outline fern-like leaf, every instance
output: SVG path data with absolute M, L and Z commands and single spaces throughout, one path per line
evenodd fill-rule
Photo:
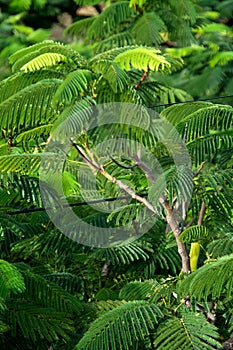
M 136 22 L 131 30 L 132 35 L 135 39 L 137 43 L 144 45 L 153 46 L 153 45 L 157 46 L 162 42 L 165 40 L 161 37 L 160 32 L 164 32 L 167 30 L 166 26 L 161 18 L 156 13 L 152 12 L 145 12 Z
M 174 318 L 168 319 L 160 325 L 154 336 L 155 338 L 154 345 L 157 350 L 213 350 L 222 345 L 217 340 L 219 336 L 217 332 L 217 328 L 213 325 L 209 324 L 206 320 L 203 314 L 191 312 L 183 312 L 182 318 Z
M 103 40 L 97 43 L 94 49 L 95 49 L 95 52 L 103 52 L 109 50 L 113 48 L 117 48 L 127 46 L 131 46 L 136 44 L 135 38 L 134 37 L 131 33 L 130 31 L 125 31 L 122 33 L 118 33 L 110 36 L 110 37 Z
M 67 57 L 61 54 L 55 53 L 44 53 L 31 60 L 25 64 L 20 68 L 21 70 L 26 72 L 30 72 L 42 69 L 43 68 L 48 68 L 56 65 L 62 62 L 66 63 L 67 61 Z
M 55 95 L 53 100 L 62 103 L 68 104 L 73 100 L 84 95 L 87 91 L 90 86 L 92 81 L 93 81 L 93 74 L 88 70 L 84 70 L 79 69 L 72 72 L 68 74 L 66 78 L 59 87 Z
M 210 61 L 210 65 L 211 67 L 215 67 L 217 65 L 225 65 L 229 62 L 233 60 L 233 51 L 228 51 L 226 52 L 220 52 L 216 54 L 212 57 Z
M 51 133 L 54 140 L 59 140 L 60 142 L 67 139 L 67 137 L 77 137 L 83 130 L 84 126 L 93 114 L 93 106 L 95 105 L 95 101 L 89 97 L 85 97 L 80 99 L 72 106 L 67 107 L 61 114 L 59 118 L 55 122 L 52 129 Z
M 228 233 L 230 234 L 225 237 L 223 237 L 217 240 L 215 240 L 208 244 L 207 248 L 208 252 L 208 253 L 211 257 L 211 258 L 215 259 L 220 257 L 226 255 L 233 253 L 233 244 L 232 233 Z
M 61 71 L 43 69 L 44 70 L 27 73 L 23 72 L 18 72 L 5 79 L 0 82 L 0 103 L 27 87 L 38 82 L 42 80 L 51 79 L 63 79 L 64 75 Z
M 116 92 L 120 91 L 121 92 L 125 89 L 129 82 L 129 79 L 127 74 L 120 68 L 116 62 L 111 62 L 104 60 L 98 62 L 93 65 L 92 66 L 92 70 L 96 73 L 100 73 L 108 82 L 113 91 Z
M 114 61 L 119 64 L 121 68 L 126 70 L 130 70 L 134 68 L 141 70 L 148 71 L 148 69 L 158 72 L 165 72 L 170 73 L 173 68 L 173 66 L 169 60 L 166 56 L 161 55 L 159 50 L 155 50 L 154 48 L 138 47 L 139 48 L 128 49 L 128 50 L 117 55 Z M 176 67 L 181 65 L 181 61 L 175 59 L 172 61 L 176 62 Z
M 145 261 L 145 260 L 149 259 L 149 257 L 148 253 L 141 248 L 137 243 L 133 242 L 133 243 L 126 244 L 122 246 L 111 248 L 107 248 L 99 250 L 96 251 L 93 255 L 93 257 L 97 257 L 99 259 L 103 259 L 104 257 L 106 262 L 111 262 L 112 265 L 116 265 L 129 264 L 136 261 L 140 259 Z
M 22 67 L 29 67 L 31 62 L 35 59 L 34 63 L 38 62 L 37 57 L 46 54 L 41 58 L 45 58 L 41 60 L 42 66 L 46 61 L 46 57 L 48 58 L 48 62 L 52 63 L 56 61 L 58 62 L 64 58 L 65 62 L 69 61 L 73 63 L 76 67 L 81 67 L 86 65 L 86 60 L 76 51 L 62 44 L 52 41 L 44 41 L 44 42 L 36 44 L 18 51 L 11 56 L 9 60 L 12 65 L 13 72 L 22 69 Z M 55 54 L 54 56 L 51 54 Z
M 145 280 L 147 281 L 140 282 L 138 281 L 127 283 L 126 286 L 121 289 L 119 296 L 121 298 L 128 301 L 131 300 L 148 300 L 154 293 L 154 292 L 159 284 L 156 280 Z
M 3 117 L 1 118 L 0 123 L 0 128 L 5 129 L 7 134 L 10 132 L 13 135 L 16 130 L 17 132 L 22 128 L 29 128 L 37 126 L 43 122 L 41 121 L 49 121 L 52 119 L 56 112 L 51 103 L 52 98 L 57 88 L 61 81 L 56 79 L 52 79 L 50 80 L 44 80 L 33 85 L 31 85 L 13 95 L 6 100 L 0 104 L 0 112 Z
M 28 140 L 36 139 L 45 135 L 49 135 L 49 133 L 53 125 L 54 124 L 49 124 L 41 126 L 40 126 L 27 131 L 23 132 L 18 135 L 17 134 L 16 141 L 18 143 L 22 142 L 24 143 L 30 141 Z
M 121 1 L 117 3 L 114 3 L 109 7 L 104 10 L 100 15 L 96 17 L 89 28 L 87 35 L 88 38 L 96 41 L 101 40 L 110 34 L 117 30 L 121 23 L 126 21 L 130 21 L 134 17 L 134 13 L 133 9 L 129 7 L 128 1 Z
M 226 293 L 228 297 L 232 294 L 233 274 L 233 254 L 218 259 L 217 261 L 207 263 L 199 269 L 195 271 L 181 282 L 180 291 L 181 295 L 191 295 L 195 297 L 199 300 L 206 300 L 210 297 L 213 299 L 219 298 L 222 293 Z
M 9 297 L 11 292 L 15 293 L 20 293 L 24 291 L 25 291 L 25 286 L 23 277 L 16 267 L 6 261 L 2 260 L 0 260 L 0 298 L 5 299 Z
M 128 350 L 132 347 L 133 343 L 140 339 L 141 341 L 150 334 L 150 329 L 154 329 L 154 325 L 158 323 L 158 317 L 162 317 L 162 314 L 159 308 L 153 304 L 150 304 L 144 301 L 130 301 L 132 302 L 125 303 L 106 313 L 101 316 L 95 321 L 91 325 L 89 329 L 75 348 L 75 350 L 83 350 L 81 349 L 89 350 L 94 348 L 97 350 L 121 349 Z
M 202 225 L 203 226 L 194 225 L 196 226 L 192 226 L 186 229 L 180 234 L 179 239 L 182 242 L 188 242 L 186 243 L 196 242 L 207 238 L 208 236 L 208 232 L 206 227 Z
M 35 343 L 39 342 L 41 339 L 46 340 L 50 342 L 57 341 L 61 337 L 68 342 L 69 338 L 68 332 L 74 331 L 73 323 L 71 319 L 67 315 L 65 312 L 57 311 L 52 308 L 44 308 L 35 303 L 28 301 L 19 301 L 18 299 L 17 303 L 11 302 L 8 303 L 9 307 L 9 311 L 7 311 L 5 316 L 6 320 L 11 327 L 12 334 L 16 334 L 16 332 L 20 330 L 21 333 L 26 340 L 31 340 Z

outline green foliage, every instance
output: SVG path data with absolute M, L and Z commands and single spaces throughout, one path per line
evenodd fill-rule
M 117 62 L 123 69 L 128 70 L 135 68 L 141 70 L 147 71 L 149 69 L 153 71 L 166 71 L 170 72 L 171 64 L 166 58 L 159 55 L 157 50 L 146 48 L 134 48 L 136 49 L 129 50 L 120 54 L 115 58 L 115 62 Z M 179 61 L 176 61 L 177 65 L 179 64 Z
M 193 296 L 200 300 L 207 300 L 210 296 L 213 300 L 219 298 L 223 293 L 230 297 L 232 292 L 232 266 L 233 262 L 232 258 L 232 254 L 230 254 L 218 259 L 217 261 L 208 262 L 185 279 L 181 282 L 180 291 L 184 296 L 188 294 Z M 208 278 L 205 277 L 208 276 Z
M 166 1 L 159 1 L 155 3 L 148 1 L 137 2 L 119 1 L 110 5 L 96 17 L 80 20 L 74 23 L 64 31 L 64 33 L 79 36 L 85 31 L 86 36 L 85 40 L 108 40 L 108 44 L 97 45 L 97 48 L 102 50 L 110 43 L 115 46 L 118 46 L 120 37 L 115 35 L 122 34 L 122 38 L 128 36 L 128 43 L 132 44 L 134 39 L 137 43 L 150 46 L 154 45 L 158 46 L 162 42 L 168 40 L 177 40 L 183 44 L 191 44 L 194 40 L 191 30 L 191 26 L 196 22 L 196 11 L 192 1 L 184 0 L 179 5 L 170 0 Z M 88 26 L 85 30 L 83 26 Z
M 94 345 L 94 349 L 106 349 L 112 348 L 113 349 L 130 349 L 130 348 L 136 340 L 144 339 L 145 337 L 149 335 L 149 330 L 153 328 L 158 322 L 158 316 L 162 318 L 162 314 L 160 310 L 156 305 L 141 301 L 134 301 L 130 302 L 124 303 L 110 311 L 105 313 L 96 320 L 90 327 L 88 331 L 75 348 L 76 349 L 91 349 Z
M 232 35 L 228 1 L 218 2 L 158 0 L 105 1 L 101 4 L 94 0 L 79 0 L 66 2 L 34 0 L 28 1 L 10 1 L 2 10 L 25 10 L 24 14 L 4 15 L 0 19 L 0 31 L 10 37 L 0 38 L 1 57 L 9 56 L 12 73 L 0 82 L 0 258 L 0 287 L 1 291 L 0 326 L 0 347 L 4 349 L 105 349 L 215 349 L 220 347 L 219 339 L 224 340 L 232 335 L 232 219 L 233 181 L 232 164 L 233 114 L 231 105 L 202 102 L 184 102 L 197 97 L 214 96 L 220 93 L 232 93 Z M 72 204 L 73 214 L 88 224 L 79 235 L 90 238 L 91 246 L 84 246 L 60 233 L 43 209 L 42 195 L 60 215 L 63 202 Z M 56 18 L 48 17 L 51 23 L 43 28 L 34 30 L 34 25 L 29 26 L 29 11 L 33 22 L 36 11 L 40 19 L 51 14 L 56 17 L 68 7 L 76 21 L 65 30 L 66 38 L 59 41 L 47 40 L 51 24 Z M 121 228 L 126 226 L 132 231 L 129 240 L 118 246 L 94 248 L 105 235 L 105 228 Z M 159 168 L 162 174 L 154 182 L 152 169 L 145 169 L 137 158 L 138 150 L 133 144 L 129 151 L 126 143 L 109 141 L 124 138 L 140 142 L 148 151 L 143 158 L 153 157 L 153 170 Z M 196 271 L 184 275 L 182 255 L 195 241 L 201 244 Z M 192 170 L 187 171 L 189 161 L 173 144 L 163 141 L 163 136 L 182 139 L 192 159 Z M 84 201 L 121 196 L 127 194 L 118 186 L 120 181 L 133 191 L 128 199 L 88 205 Z M 120 101 L 118 112 L 121 123 L 110 123 L 113 116 L 111 110 L 106 112 L 105 102 L 109 105 Z M 138 225 L 150 223 L 155 216 L 156 221 L 144 235 L 138 239 Z M 98 15 L 80 19 L 79 10 L 97 10 Z M 156 215 L 149 210 L 147 202 L 139 202 L 136 193 L 156 206 Z M 160 122 L 168 122 L 175 128 L 165 135 Z M 104 228 L 94 244 L 92 227 Z M 73 235 L 74 224 L 71 219 L 66 225 L 69 236 L 77 240 Z M 174 150 L 179 151 L 182 166 L 178 167 L 173 158 Z M 209 323 L 209 313 L 217 313 L 213 325 Z M 95 148 L 105 141 L 110 144 L 108 149 Z M 40 171 L 41 163 L 46 170 L 42 177 Z M 78 147 L 72 147 L 72 136 Z M 128 105 L 136 107 L 129 113 Z M 71 37 L 77 37 L 78 42 L 72 41 Z M 85 5 L 95 6 L 90 8 L 81 8 Z M 109 125 L 99 125 L 107 120 Z M 127 123 L 136 125 L 129 129 Z M 14 36 L 7 35 L 14 29 Z M 148 197 L 149 186 L 153 189 Z M 88 169 L 94 174 L 91 178 Z
M 69 73 L 65 80 L 62 83 L 57 90 L 55 95 L 54 98 L 55 101 L 58 101 L 58 103 L 67 103 L 67 104 L 72 101 L 74 95 L 75 96 L 80 96 L 84 95 L 86 91 L 88 91 L 94 78 L 92 74 L 89 70 L 79 69 Z
M 57 88 L 60 81 L 56 79 L 47 79 L 27 87 L 23 91 L 20 91 L 7 99 L 1 103 L 0 107 L 0 111 L 4 116 L 1 121 L 1 128 L 6 130 L 6 134 L 11 133 L 20 132 L 21 128 L 29 128 L 37 126 L 42 122 L 41 117 L 41 112 L 44 111 L 44 120 L 51 121 L 55 112 L 54 108 L 51 105 L 51 100 L 53 95 Z M 31 113 L 31 118 L 27 118 L 29 113 Z
M 216 346 L 220 346 L 220 344 L 217 339 L 218 339 L 218 335 L 217 330 L 215 326 L 207 323 L 205 318 L 202 314 L 198 313 L 184 311 L 181 318 L 175 318 L 175 317 L 168 319 L 160 325 L 158 329 L 154 335 L 155 339 L 154 344 L 155 348 L 159 350 L 166 349 L 178 350 L 179 349 L 193 349 L 198 350 L 205 349 L 207 350 L 212 349 L 216 349 Z
M 192 242 L 196 242 L 207 238 L 208 236 L 208 232 L 205 226 L 201 226 L 195 225 L 196 226 L 192 226 L 186 229 L 180 234 L 179 239 L 180 241 L 185 242 L 191 243 Z
M 81 66 L 85 64 L 85 59 L 77 52 L 59 43 L 49 40 L 51 41 L 45 41 L 20 50 L 15 53 L 10 57 L 9 61 L 12 65 L 12 70 L 15 71 L 20 70 L 18 69 L 33 71 L 39 69 L 43 67 L 56 65 L 63 61 L 67 62 L 67 60 L 76 65 Z
M 21 274 L 14 265 L 11 264 L 6 261 L 2 260 L 0 260 L 0 298 L 3 299 L 7 299 L 10 295 L 12 293 L 21 293 L 25 290 L 25 286 L 23 278 Z

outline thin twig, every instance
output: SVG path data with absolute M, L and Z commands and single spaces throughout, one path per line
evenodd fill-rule
M 84 159 L 88 164 L 96 170 L 99 171 L 100 169 L 100 167 L 94 163 L 93 162 L 93 161 L 89 159 L 87 155 L 85 153 L 83 149 L 77 145 L 75 141 L 71 138 L 70 139 L 70 140 L 72 144 L 78 152 Z
M 148 71 L 145 71 L 142 76 L 138 83 L 134 86 L 135 90 L 138 90 L 142 84 L 145 79 L 146 79 L 148 75 Z
M 135 193 L 129 186 L 125 185 L 122 181 L 117 179 L 111 175 L 101 166 L 99 170 L 101 174 L 107 178 L 110 182 L 115 183 L 124 191 L 127 193 L 133 198 L 142 203 L 151 211 L 155 214 L 159 214 L 157 212 L 151 204 L 151 203 L 144 198 L 143 198 Z
M 206 207 L 204 202 L 203 200 L 199 214 L 198 221 L 198 226 L 201 226 L 203 221 L 204 216 L 206 209 Z
M 138 166 L 138 164 L 136 163 L 131 166 L 126 166 L 122 164 L 121 164 L 112 157 L 108 151 L 107 152 L 107 153 L 111 160 L 117 165 L 122 168 L 126 169 L 130 169 L 134 168 Z
M 175 237 L 178 249 L 178 251 L 181 257 L 182 263 L 182 271 L 186 273 L 190 271 L 190 267 L 189 256 L 186 245 L 185 243 L 179 240 L 179 236 L 181 232 L 181 230 L 178 223 L 172 208 L 169 203 L 169 202 L 165 196 L 165 195 L 161 194 L 159 198 L 159 201 L 163 207 L 166 211 L 166 219 L 167 223 L 170 227 Z M 156 180 L 150 168 L 143 162 L 142 161 L 139 156 L 133 158 L 137 161 L 139 167 L 144 171 L 148 179 L 154 184 Z
M 159 214 L 157 212 L 149 201 L 135 193 L 130 187 L 126 185 L 121 181 L 117 179 L 110 174 L 104 169 L 103 165 L 96 165 L 93 161 L 89 159 L 85 153 L 73 140 L 74 139 L 70 139 L 70 140 L 72 144 L 78 152 L 86 161 L 90 166 L 94 168 L 101 173 L 104 177 L 110 181 L 110 182 L 115 183 L 124 191 L 130 195 L 130 196 L 143 204 L 151 211 L 155 214 Z
M 195 174 L 193 176 L 194 178 L 198 176 L 204 167 L 204 166 L 206 162 L 205 160 L 204 162 L 202 162 L 199 168 Z

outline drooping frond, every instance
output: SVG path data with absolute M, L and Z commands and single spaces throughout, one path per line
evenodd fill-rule
M 177 101 L 181 101 L 182 102 L 191 98 L 191 96 L 183 90 L 175 88 L 170 86 L 166 86 L 161 84 L 156 81 L 146 81 L 144 82 L 143 82 L 138 90 L 134 90 L 137 95 L 140 96 L 142 103 L 150 108 L 153 108 L 154 110 L 159 112 L 162 108 L 156 105 L 173 103 Z M 141 77 L 139 77 L 137 81 L 136 80 L 135 85 L 137 84 Z
M 150 329 L 153 329 L 155 324 L 158 322 L 158 317 L 162 317 L 162 313 L 158 307 L 145 301 L 131 301 L 121 305 L 110 311 L 105 313 L 92 323 L 89 329 L 80 341 L 75 348 L 75 350 L 79 350 L 83 349 L 88 350 L 93 349 L 99 350 L 120 349 L 129 350 L 135 341 L 143 339 L 150 334 Z
M 72 62 L 77 67 L 81 67 L 86 65 L 86 60 L 76 51 L 64 45 L 57 42 L 51 41 L 44 41 L 44 42 L 37 44 L 31 46 L 18 51 L 10 57 L 9 61 L 13 65 L 12 68 L 13 72 L 19 70 L 24 68 L 22 67 L 31 67 L 30 70 L 34 70 L 37 66 L 44 67 L 48 64 L 51 66 L 51 63 L 54 64 L 58 63 L 63 60 Z
M 17 173 L 9 174 L 11 173 L 3 173 L 3 171 L 1 175 L 2 181 L 1 186 L 1 190 L 0 206 L 5 207 L 12 205 L 17 205 L 21 200 L 21 204 L 25 203 L 32 205 L 36 205 L 40 206 L 42 204 L 39 189 L 38 179 L 36 178 L 26 176 L 22 176 Z M 6 179 L 8 180 L 5 184 L 4 181 Z M 3 194 L 5 190 L 5 195 Z M 9 220 L 9 218 L 6 219 Z
M 49 79 L 63 79 L 64 75 L 61 71 L 58 71 L 50 69 L 49 70 L 43 69 L 43 70 L 27 73 L 23 72 L 19 72 L 5 79 L 0 82 L 0 103 L 1 103 L 5 100 L 6 100 L 13 95 L 27 87 L 38 82 L 42 80 Z
M 66 140 L 67 142 L 67 137 L 77 137 L 83 130 L 85 124 L 89 121 L 90 117 L 93 113 L 93 107 L 95 104 L 95 100 L 87 96 L 78 100 L 73 106 L 68 107 L 61 113 L 60 117 L 56 120 L 54 124 L 51 132 L 53 139 L 61 141 Z
M 96 53 L 100 52 L 104 52 L 111 49 L 115 47 L 116 48 L 128 46 L 136 45 L 136 42 L 134 37 L 131 33 L 130 31 L 125 31 L 122 33 L 118 33 L 107 38 L 97 43 L 95 47 L 94 48 Z
M 176 350 L 180 349 L 191 350 L 213 350 L 222 345 L 217 340 L 219 336 L 217 332 L 217 328 L 213 325 L 207 322 L 203 314 L 199 313 L 184 311 L 181 318 L 169 318 L 159 326 L 154 335 L 155 339 L 154 341 L 154 345 L 157 350 Z
M 179 240 L 182 242 L 188 242 L 186 243 L 196 242 L 207 238 L 208 236 L 208 232 L 206 227 L 202 225 L 201 226 L 195 225 L 196 226 L 192 226 L 184 230 L 179 236 Z
M 228 170 L 218 171 L 213 174 L 209 174 L 204 177 L 208 185 L 209 190 L 211 194 L 211 198 L 209 198 L 209 206 L 215 211 L 224 215 L 231 215 L 232 211 L 233 194 L 232 190 L 233 186 L 233 170 Z
M 35 174 L 38 172 L 42 157 L 48 157 L 50 156 L 45 154 L 47 153 L 39 154 L 34 153 L 32 154 L 12 154 L 0 157 L 0 171 L 3 173 L 10 172 L 14 172 L 19 173 L 23 175 Z
M 30 141 L 28 140 L 36 139 L 43 136 L 48 136 L 53 124 L 46 124 L 48 125 L 43 125 L 29 130 L 21 133 L 16 137 L 16 142 L 19 143 L 23 142 L 24 143 Z
M 193 183 L 191 169 L 188 169 L 186 164 L 187 164 L 184 158 L 184 165 L 180 166 L 179 167 L 170 165 L 170 170 L 169 168 L 166 172 L 165 170 L 168 193 L 168 197 L 171 204 L 175 196 L 177 199 L 178 203 L 181 203 L 183 198 L 187 201 L 191 198 L 193 187 Z M 156 190 L 158 185 L 155 182 L 154 189 L 155 190 Z
M 91 25 L 95 20 L 95 19 L 94 15 L 93 17 L 89 17 L 78 21 L 73 23 L 65 29 L 64 34 L 74 36 L 78 38 L 81 37 L 85 37 L 87 42 L 87 32 L 88 32 Z
M 0 298 L 5 299 L 9 297 L 11 292 L 16 294 L 17 293 L 21 293 L 25 290 L 25 286 L 23 277 L 16 267 L 8 262 L 3 260 L 0 260 Z
M 134 242 L 128 244 L 117 247 L 109 248 L 98 250 L 93 254 L 93 258 L 98 257 L 99 259 L 104 258 L 106 262 L 106 263 L 111 262 L 112 265 L 114 265 L 118 266 L 124 264 L 129 264 L 136 261 L 140 259 L 145 261 L 145 260 L 149 259 L 149 256 L 147 252 L 136 243 Z
M 26 291 L 24 297 L 32 300 L 43 307 L 49 307 L 61 312 L 72 313 L 79 313 L 82 311 L 83 307 L 81 303 L 77 298 L 70 294 L 57 284 L 51 281 L 49 281 L 45 278 L 37 274 L 32 273 L 28 268 L 25 272 L 25 266 L 20 265 L 20 270 L 23 274 L 26 288 Z
M 231 149 L 233 145 L 233 131 L 232 127 L 233 119 L 233 110 L 231 106 L 215 105 L 203 107 L 198 103 L 197 110 L 192 112 L 192 108 L 190 111 L 190 104 L 188 107 L 188 112 L 185 112 L 186 106 L 173 106 L 168 108 L 168 114 L 165 109 L 162 115 L 166 116 L 168 119 L 173 120 L 182 138 L 186 139 L 186 145 L 192 156 L 194 162 L 197 165 L 204 161 L 211 161 L 214 156 L 222 149 Z M 178 115 L 180 115 L 180 121 L 178 122 Z M 196 104 L 194 103 L 194 109 Z M 174 120 L 174 115 L 176 115 Z M 191 112 L 191 114 L 187 113 Z
M 31 72 L 42 69 L 43 68 L 47 68 L 58 65 L 61 62 L 66 63 L 67 61 L 67 57 L 64 55 L 56 53 L 45 53 L 31 60 L 25 64 L 20 68 L 21 70 L 27 72 Z
M 180 291 L 181 295 L 191 295 L 197 298 L 197 300 L 207 300 L 210 296 L 212 300 L 220 297 L 222 292 L 226 293 L 228 297 L 232 294 L 233 272 L 233 254 L 219 258 L 217 261 L 208 262 L 203 266 L 195 271 L 181 282 Z
M 178 67 L 176 66 L 181 66 L 181 61 L 173 59 L 172 64 L 167 56 L 161 55 L 159 50 L 155 50 L 154 48 L 138 47 L 136 48 L 130 49 L 117 55 L 114 61 L 119 64 L 121 68 L 126 70 L 130 70 L 134 68 L 141 70 L 148 71 L 148 69 L 158 72 L 165 72 L 170 73 L 173 69 Z M 173 66 L 173 65 L 174 63 L 177 63 Z
M 4 101 L 0 105 L 0 112 L 2 116 L 0 123 L 0 128 L 5 129 L 7 134 L 9 133 L 14 134 L 15 131 L 19 132 L 21 128 L 26 128 L 38 126 L 38 124 L 52 120 L 56 112 L 51 103 L 54 94 L 56 90 L 60 83 L 60 80 L 54 79 L 47 79 L 31 85 L 18 92 Z
M 36 237 L 29 238 L 28 243 L 30 243 L 30 247 L 33 251 L 37 251 L 41 256 L 45 256 L 47 258 L 54 256 L 56 257 L 57 261 L 61 261 L 65 259 L 68 255 L 68 254 L 72 255 L 77 252 L 77 242 L 72 241 L 63 234 L 57 231 L 51 231 L 45 234 L 41 234 Z M 22 256 L 26 260 L 30 255 L 30 250 L 26 251 L 25 248 L 25 242 L 21 241 L 13 245 L 12 252 L 16 252 L 18 256 Z M 46 279 L 50 277 L 44 276 Z M 51 277 L 52 282 L 54 277 Z M 41 218 L 41 212 L 40 215 Z
M 207 249 L 209 254 L 211 258 L 215 259 L 225 255 L 233 253 L 233 244 L 232 233 L 230 233 L 225 235 L 227 236 L 220 239 L 215 240 L 208 244 Z
M 156 255 L 150 259 L 144 269 L 145 273 L 145 275 L 148 274 L 148 276 L 153 277 L 157 270 L 158 266 L 164 271 L 165 270 L 169 271 L 171 273 L 176 274 L 179 270 L 180 272 L 181 266 L 180 257 L 175 246 L 171 247 L 168 247 L 165 240 L 165 242 L 161 242 L 157 249 L 156 254 Z
M 10 215 L 6 214 L 2 212 L 0 215 L 1 224 L 0 227 L 1 240 L 0 243 L 1 257 L 4 258 L 9 258 L 10 252 L 13 244 L 14 244 L 24 237 L 25 238 L 29 235 L 34 234 L 36 229 L 32 229 L 32 227 L 26 220 L 26 222 L 22 220 L 22 222 L 19 221 L 14 217 Z M 38 233 L 40 230 L 40 228 L 38 224 Z M 8 209 L 6 208 L 4 207 L 4 209 Z
M 114 34 L 114 33 L 123 22 L 127 21 L 131 21 L 134 17 L 134 13 L 133 9 L 129 7 L 128 1 L 119 1 L 121 2 L 114 3 L 110 6 L 105 9 L 99 16 L 95 17 L 95 20 L 91 24 L 87 33 L 88 39 L 97 40 L 95 41 L 101 40 L 105 38 L 110 34 Z M 78 21 L 81 22 L 83 21 Z
M 78 69 L 68 74 L 68 76 L 64 79 L 62 83 L 57 90 L 55 95 L 53 99 L 54 101 L 58 101 L 58 103 L 65 103 L 65 105 L 69 104 L 72 100 L 74 100 L 78 97 L 79 97 L 83 96 L 85 92 L 87 92 L 90 87 L 94 77 L 91 71 L 82 69 Z
M 233 60 L 233 51 L 228 51 L 226 52 L 219 52 L 212 57 L 210 61 L 210 65 L 211 67 L 215 67 L 217 65 L 224 65 L 228 63 L 228 62 Z
M 209 102 L 205 102 L 201 101 L 202 102 L 195 102 L 182 104 L 178 104 L 170 107 L 165 108 L 161 113 L 161 117 L 165 117 L 171 124 L 175 126 L 176 125 L 188 116 L 196 112 L 200 109 L 208 107 L 213 106 L 213 104 Z
M 114 220 L 115 225 L 120 226 L 132 226 L 136 223 L 139 223 L 139 221 L 141 225 L 145 219 L 146 221 L 146 214 L 148 214 L 146 209 L 141 203 L 137 203 L 135 204 L 129 204 L 125 206 L 121 206 L 121 207 L 114 210 L 111 213 L 108 217 L 107 221 L 110 222 Z
M 145 12 L 135 23 L 130 31 L 135 39 L 135 41 L 139 44 L 151 46 L 155 45 L 157 48 L 159 44 L 165 40 L 161 37 L 160 33 L 163 32 L 167 31 L 167 30 L 166 26 L 161 18 L 154 12 Z
M 194 3 L 190 0 L 182 0 L 178 3 L 171 0 L 168 1 L 168 6 L 171 10 L 172 11 L 181 17 L 183 20 L 186 19 L 192 23 L 193 24 L 195 23 L 196 17 L 196 8 Z
M 13 64 L 18 60 L 24 56 L 33 52 L 35 51 L 33 50 L 39 50 L 39 49 L 53 45 L 54 45 L 54 41 L 50 40 L 46 40 L 46 41 L 35 44 L 17 51 L 12 55 L 10 56 L 9 60 L 10 64 Z
M 52 273 L 44 275 L 42 276 L 45 278 L 49 281 L 50 281 L 56 284 L 62 288 L 69 293 L 73 295 L 77 294 L 83 287 L 83 283 L 82 278 L 81 278 L 78 276 L 70 273 L 64 272 L 58 272 L 56 273 Z
M 137 281 L 128 283 L 121 289 L 119 296 L 120 298 L 128 301 L 132 300 L 146 300 L 150 299 L 152 295 L 158 286 L 159 285 L 157 281 L 155 280 L 148 280 L 141 282 Z
M 91 68 L 96 73 L 97 73 L 101 74 L 108 82 L 110 86 L 115 93 L 119 91 L 121 92 L 128 86 L 129 80 L 128 76 L 125 71 L 122 70 L 116 62 L 112 62 L 105 60 L 94 63 Z
M 68 316 L 66 312 L 57 311 L 51 307 L 44 308 L 40 306 L 36 303 L 26 300 L 19 301 L 15 302 L 8 302 L 9 310 L 6 311 L 5 316 L 6 321 L 10 324 L 12 333 L 14 334 L 17 332 L 21 334 L 28 341 L 32 341 L 37 344 L 43 342 L 44 344 L 46 340 L 50 342 L 57 341 L 61 337 L 68 342 L 69 338 L 69 333 L 74 331 L 73 322 Z

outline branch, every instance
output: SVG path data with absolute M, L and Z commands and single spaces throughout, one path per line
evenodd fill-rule
M 206 209 L 205 203 L 203 201 L 201 207 L 199 214 L 198 221 L 198 225 L 201 226 L 203 221 L 204 216 Z
M 138 90 L 142 84 L 145 79 L 146 79 L 148 75 L 148 71 L 144 72 L 141 78 L 138 83 L 134 86 L 135 90 Z
M 125 185 L 122 181 L 117 179 L 111 175 L 107 172 L 105 170 L 102 165 L 99 170 L 101 174 L 107 178 L 110 182 L 115 183 L 124 191 L 130 195 L 131 197 L 144 204 L 149 210 L 155 214 L 159 214 L 157 212 L 151 204 L 144 198 L 143 198 L 135 193 L 129 186 Z
M 178 251 L 181 257 L 182 263 L 182 271 L 186 273 L 190 272 L 190 264 L 188 251 L 185 243 L 179 241 L 179 236 L 181 232 L 181 227 L 180 229 L 179 224 L 176 219 L 175 214 L 166 197 L 162 194 L 159 199 L 160 202 L 163 207 L 166 211 L 166 220 L 172 231 L 175 237 L 178 249 Z M 142 162 L 138 156 L 134 158 L 136 159 L 138 165 L 145 173 L 148 179 L 154 184 L 156 180 L 152 173 L 151 169 L 143 162 Z
M 77 145 L 75 141 L 71 138 L 70 139 L 70 140 L 72 144 L 78 152 L 89 165 L 93 168 L 98 171 L 100 170 L 100 167 L 91 160 L 88 157 L 85 153 L 83 149 Z
M 151 203 L 144 198 L 134 192 L 130 187 L 126 185 L 121 181 L 117 179 L 111 175 L 104 169 L 103 165 L 98 165 L 88 158 L 83 149 L 77 145 L 73 139 L 71 138 L 70 140 L 72 144 L 78 152 L 91 167 L 98 171 L 107 179 L 112 183 L 116 183 L 119 187 L 120 188 L 127 193 L 133 198 L 145 205 L 149 210 L 155 214 L 159 214 L 157 212 L 151 204 Z
M 112 161 L 117 165 L 122 168 L 126 169 L 130 169 L 134 168 L 138 166 L 138 164 L 136 163 L 131 166 L 126 166 L 122 164 L 121 164 L 112 157 L 108 151 L 107 152 L 107 153 Z
M 201 163 L 201 165 L 197 171 L 193 176 L 194 178 L 198 176 L 204 167 L 204 166 L 206 162 L 207 161 L 205 161 Z
M 167 214 L 166 216 L 166 220 L 170 227 L 174 235 L 178 249 L 178 251 L 181 257 L 182 263 L 182 270 L 185 274 L 186 273 L 190 272 L 190 263 L 188 251 L 185 243 L 181 242 L 180 243 L 179 236 L 181 232 L 181 229 L 175 217 L 175 215 L 168 201 L 164 195 L 161 195 L 159 200 L 162 205 L 165 209 Z

